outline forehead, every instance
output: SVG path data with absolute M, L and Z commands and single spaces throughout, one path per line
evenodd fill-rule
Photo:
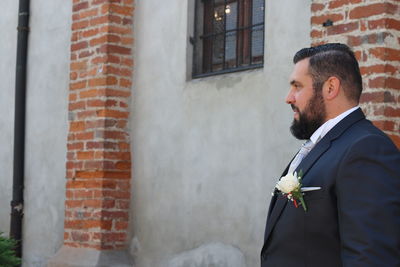
M 309 62 L 309 58 L 307 58 L 302 60 L 301 60 L 295 64 L 292 72 L 290 76 L 290 81 L 298 81 L 303 79 L 307 76 L 311 78 L 308 71 Z

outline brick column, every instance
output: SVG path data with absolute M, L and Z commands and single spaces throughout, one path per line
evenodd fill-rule
M 395 0 L 370 0 L 366 1 L 358 0 L 313 0 L 311 7 L 312 11 L 311 26 L 311 36 L 313 45 L 329 42 L 340 42 L 345 43 L 352 47 L 359 61 L 364 83 L 364 90 L 361 100 L 361 106 L 369 119 L 377 126 L 387 133 L 400 149 L 400 30 L 400 2 Z
M 104 263 L 104 253 L 126 249 L 128 240 L 128 226 L 130 195 L 131 159 L 128 128 L 129 104 L 132 84 L 133 58 L 132 54 L 133 38 L 132 26 L 134 5 L 133 0 L 73 0 L 69 104 L 69 127 L 67 156 L 64 246 L 50 262 L 57 266 L 65 261 L 72 265 L 73 261 L 80 266 L 95 266 L 100 255 Z M 110 266 L 124 262 L 129 257 L 118 255 L 119 262 L 111 262 Z

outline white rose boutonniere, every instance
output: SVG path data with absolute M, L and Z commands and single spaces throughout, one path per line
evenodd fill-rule
M 284 175 L 278 182 L 275 187 L 278 190 L 286 197 L 291 201 L 292 201 L 297 209 L 300 204 L 303 207 L 304 211 L 308 211 L 303 197 L 301 180 L 302 178 L 301 170 L 298 176 L 296 172 L 292 173 L 288 173 L 285 177 Z

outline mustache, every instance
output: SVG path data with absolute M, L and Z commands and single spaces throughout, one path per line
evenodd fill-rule
M 293 104 L 291 104 L 291 106 L 292 110 L 299 113 L 300 112 L 298 108 Z

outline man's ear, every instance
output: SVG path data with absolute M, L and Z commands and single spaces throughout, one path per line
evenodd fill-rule
M 339 95 L 341 87 L 340 81 L 337 77 L 333 76 L 330 76 L 325 82 L 323 88 L 323 95 L 324 99 L 328 100 L 332 100 L 336 98 Z

